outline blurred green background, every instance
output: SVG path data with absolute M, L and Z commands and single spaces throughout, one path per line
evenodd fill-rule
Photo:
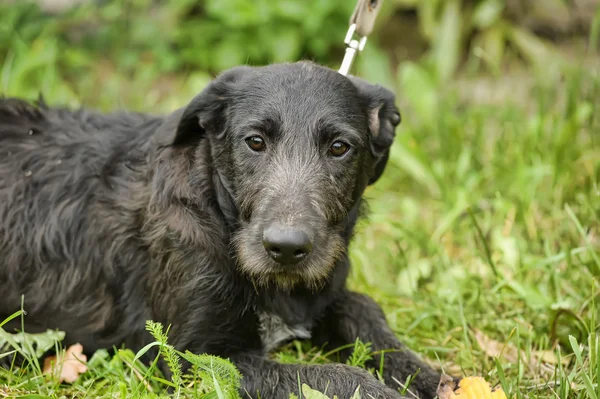
M 353 265 L 350 287 L 372 295 L 383 306 L 391 326 L 402 340 L 437 366 L 458 375 L 482 375 L 494 383 L 500 383 L 511 398 L 598 399 L 600 378 L 600 96 L 600 0 L 386 0 L 375 29 L 352 73 L 394 89 L 404 117 L 383 179 L 367 191 L 372 214 L 360 227 L 351 249 Z M 41 92 L 49 104 L 93 107 L 107 111 L 123 108 L 147 112 L 168 112 L 187 103 L 219 71 L 240 64 L 260 64 L 307 59 L 338 69 L 344 53 L 343 40 L 355 2 L 351 0 L 87 0 L 4 0 L 0 5 L 0 94 L 36 99 Z M 86 395 L 133 396 L 159 391 L 165 386 L 158 380 L 139 381 L 143 371 L 133 371 L 133 355 L 124 351 L 110 361 L 100 353 L 82 380 L 71 388 L 21 379 L 0 370 L 0 392 L 40 392 L 51 397 Z M 296 342 L 272 356 L 279 360 L 311 363 L 327 361 L 320 349 Z M 203 397 L 201 389 L 189 393 L 190 397 Z
M 3 0 L 0 10 L 0 55 L 4 61 L 0 87 L 4 93 L 35 97 L 41 91 L 55 102 L 79 103 L 106 108 L 125 106 L 147 109 L 174 98 L 196 93 L 215 73 L 239 64 L 260 64 L 308 59 L 337 68 L 343 56 L 343 38 L 356 1 L 352 0 L 86 0 Z M 426 84 L 445 85 L 458 72 L 504 74 L 505 60 L 520 60 L 525 65 L 546 68 L 553 59 L 553 50 L 566 47 L 577 50 L 598 48 L 598 0 L 386 0 L 365 52 L 358 59 L 354 72 L 368 79 L 392 87 L 396 85 L 404 60 L 423 60 L 426 71 L 417 71 Z M 98 97 L 99 86 L 108 95 Z

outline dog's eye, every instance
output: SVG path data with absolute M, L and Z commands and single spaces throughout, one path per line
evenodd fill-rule
M 350 148 L 350 146 L 349 145 L 345 143 L 340 141 L 337 141 L 333 143 L 329 149 L 329 153 L 333 156 L 336 157 L 340 157 L 347 153 Z
M 261 137 L 257 136 L 253 136 L 245 140 L 250 149 L 257 152 L 263 151 L 265 148 L 265 143 L 263 139 Z

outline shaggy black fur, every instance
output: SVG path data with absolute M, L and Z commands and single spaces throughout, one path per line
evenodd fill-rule
M 238 67 L 222 74 L 185 107 L 165 117 L 128 113 L 105 115 L 84 110 L 75 111 L 30 105 L 14 98 L 0 101 L 0 320 L 18 310 L 24 294 L 26 331 L 65 330 L 67 345 L 79 341 L 90 355 L 95 349 L 124 345 L 137 350 L 150 340 L 143 327 L 149 318 L 171 326 L 170 339 L 177 348 L 231 358 L 243 373 L 245 396 L 282 399 L 297 391 L 298 380 L 347 398 L 360 386 L 364 397 L 400 398 L 397 381 L 404 382 L 409 374 L 419 373 L 410 388 L 422 398 L 433 398 L 440 375 L 421 362 L 396 339 L 378 305 L 368 298 L 345 289 L 349 266 L 347 248 L 362 205 L 361 196 L 367 185 L 376 181 L 383 171 L 400 117 L 390 91 L 304 61 L 258 68 Z M 340 345 L 353 343 L 357 337 L 372 343 L 374 349 L 398 349 L 384 356 L 384 385 L 363 370 L 339 364 L 316 366 L 278 364 L 265 358 L 266 353 L 289 338 L 311 338 L 318 344 Z M 291 245 L 303 245 L 294 262 L 282 261 L 277 255 Z M 269 239 L 282 248 L 264 250 Z M 378 355 L 371 364 L 379 370 Z

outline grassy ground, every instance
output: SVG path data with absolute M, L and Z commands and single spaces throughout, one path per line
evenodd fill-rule
M 462 92 L 457 79 L 442 87 L 431 82 L 423 64 L 406 64 L 398 71 L 398 94 L 404 117 L 385 177 L 369 191 L 371 217 L 363 223 L 351 249 L 354 265 L 350 285 L 358 291 L 369 293 L 384 307 L 390 323 L 400 339 L 446 372 L 481 376 L 503 387 L 511 398 L 599 398 L 600 392 L 600 69 L 560 66 L 551 70 L 528 70 L 515 82 L 487 77 L 494 84 L 477 96 Z M 125 78 L 100 61 L 95 69 L 75 82 L 64 79 L 51 67 L 40 68 L 52 48 L 31 48 L 27 56 L 4 58 L 0 90 L 7 95 L 35 96 L 41 88 L 48 101 L 92 106 L 107 110 L 119 107 L 149 111 L 167 111 L 185 103 L 207 83 L 204 73 L 151 80 L 143 69 Z M 23 370 L 0 370 L 0 398 L 23 395 L 29 398 L 54 397 L 133 397 L 163 395 L 168 384 L 137 363 L 132 352 L 126 350 L 111 358 L 106 352 L 97 353 L 90 361 L 89 370 L 74 385 L 62 385 L 40 374 L 35 363 Z M 325 362 L 324 353 L 306 343 L 295 342 L 272 356 L 284 362 Z M 204 374 L 204 384 L 185 384 L 180 393 L 192 397 L 221 397 L 222 386 L 215 388 L 211 373 Z M 42 87 L 33 85 L 28 76 L 33 69 L 44 71 Z M 508 93 L 497 99 L 498 89 Z

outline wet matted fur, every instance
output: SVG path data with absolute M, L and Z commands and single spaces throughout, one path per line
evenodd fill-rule
M 67 345 L 79 341 L 89 354 L 99 348 L 125 345 L 137 351 L 151 339 L 143 327 L 149 318 L 171 326 L 170 340 L 177 348 L 229 357 L 243 373 L 244 396 L 286 399 L 300 381 L 347 399 L 360 384 L 363 397 L 400 398 L 397 381 L 404 382 L 409 374 L 418 373 L 410 388 L 422 398 L 433 398 L 440 376 L 399 343 L 378 305 L 368 297 L 345 289 L 349 266 L 347 248 L 362 207 L 362 192 L 382 174 L 400 117 L 391 91 L 307 62 L 259 67 L 237 67 L 222 74 L 185 107 L 165 116 L 126 113 L 102 114 L 86 110 L 59 109 L 14 99 L 0 99 L 0 320 L 18 310 L 24 294 L 26 331 L 65 330 Z M 385 386 L 364 370 L 340 364 L 316 365 L 282 365 L 267 359 L 266 353 L 292 337 L 311 338 L 316 344 L 345 345 L 360 339 L 372 343 L 375 350 L 397 349 L 383 357 Z M 281 260 L 279 248 L 267 250 L 267 241 L 295 240 L 300 237 L 304 248 L 289 262 Z M 371 364 L 379 370 L 380 358 L 376 355 Z

